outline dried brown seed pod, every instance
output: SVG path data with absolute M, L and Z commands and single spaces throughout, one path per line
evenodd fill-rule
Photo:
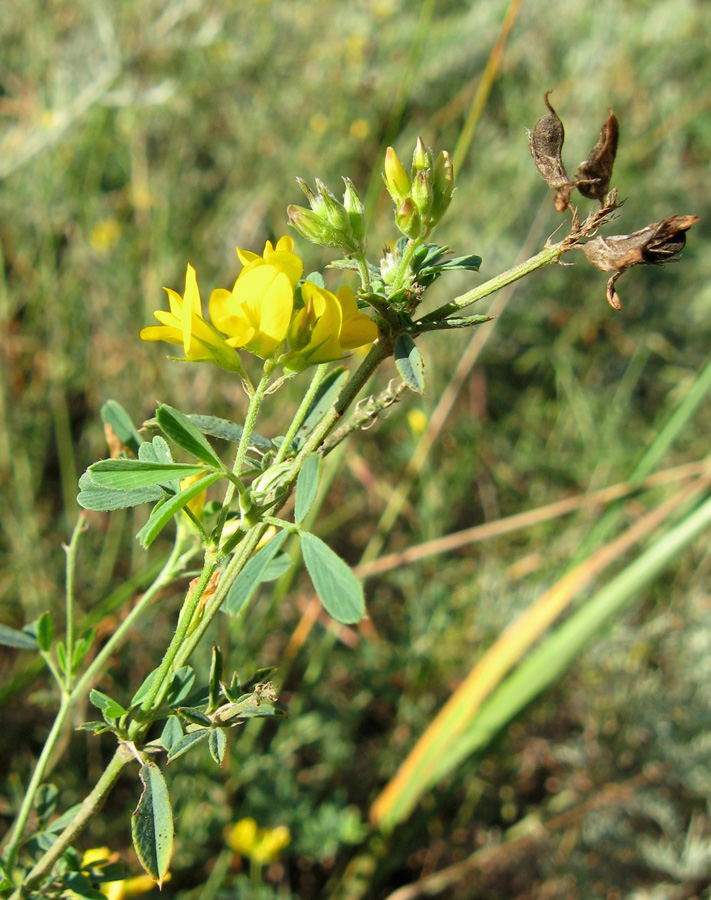
M 601 130 L 599 138 L 586 160 L 579 165 L 575 180 L 576 185 L 581 194 L 588 199 L 593 199 L 603 202 L 608 192 L 618 145 L 619 133 L 619 125 L 617 119 L 610 109 L 608 117 Z
M 607 288 L 607 299 L 611 306 L 617 310 L 621 308 L 619 297 L 614 288 L 615 283 L 624 271 L 636 265 L 660 265 L 669 261 L 684 249 L 686 238 L 686 231 L 699 221 L 698 216 L 688 215 L 673 215 L 659 222 L 653 223 L 640 230 L 628 235 L 600 236 L 584 244 L 581 248 L 590 263 L 602 271 L 615 273 L 609 281 Z
M 555 209 L 561 213 L 568 207 L 570 196 L 575 185 L 568 177 L 562 161 L 561 154 L 564 138 L 564 127 L 559 117 L 548 101 L 549 92 L 545 92 L 544 102 L 550 112 L 536 122 L 533 131 L 528 131 L 530 152 L 539 171 L 549 186 L 556 191 Z

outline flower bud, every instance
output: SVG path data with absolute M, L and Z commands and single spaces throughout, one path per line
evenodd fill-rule
M 418 210 L 423 221 L 427 222 L 429 218 L 432 207 L 433 197 L 432 174 L 431 169 L 425 169 L 416 173 L 413 179 L 412 190 L 412 198 Z
M 395 204 L 399 206 L 404 200 L 410 196 L 411 188 L 411 180 L 395 151 L 392 147 L 388 147 L 386 152 L 384 164 L 383 178 L 387 189 Z
M 411 198 L 407 198 L 399 206 L 395 214 L 396 224 L 399 230 L 407 237 L 414 240 L 420 236 L 422 229 L 422 222 L 420 214 L 414 202 Z
M 412 179 L 414 180 L 418 172 L 429 171 L 433 168 L 433 157 L 431 149 L 425 145 L 421 137 L 418 136 L 413 156 L 412 169 Z
M 452 198 L 454 187 L 454 178 L 453 165 L 448 152 L 443 150 L 438 156 L 434 166 L 433 179 L 433 198 L 431 214 L 431 221 L 433 225 L 441 219 L 449 206 Z
M 348 216 L 352 232 L 357 241 L 362 244 L 365 238 L 366 222 L 365 208 L 352 182 L 349 178 L 344 177 L 343 179 L 345 186 L 344 199 L 343 204 Z
M 344 207 L 330 191 L 326 185 L 321 180 L 317 178 L 316 185 L 319 197 L 322 201 L 325 214 L 330 224 L 336 229 L 348 233 L 350 230 L 350 221 L 347 213 Z

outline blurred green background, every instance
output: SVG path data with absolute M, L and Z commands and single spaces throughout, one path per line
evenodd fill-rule
M 455 199 L 436 237 L 456 252 L 482 255 L 481 276 L 443 278 L 431 295 L 441 302 L 537 251 L 562 223 L 528 153 L 526 132 L 542 114 L 545 90 L 566 126 L 565 160 L 569 171 L 588 154 L 610 107 L 620 120 L 621 138 L 613 182 L 625 199 L 616 230 L 625 234 L 673 213 L 699 215 L 680 265 L 631 271 L 617 285 L 624 309 L 616 314 L 605 302 L 606 276 L 583 264 L 547 269 L 521 282 L 506 301 L 383 547 L 388 552 L 625 479 L 710 358 L 711 262 L 707 248 L 711 207 L 711 17 L 705 0 L 547 0 L 274 2 L 4 0 L 0 24 L 0 314 L 3 334 L 0 440 L 2 622 L 17 628 L 49 608 L 61 614 L 65 542 L 77 517 L 76 482 L 88 464 L 107 453 L 97 410 L 108 397 L 118 400 L 141 422 L 163 400 L 186 411 L 240 418 L 247 406 L 239 385 L 218 369 L 166 362 L 162 346 L 141 344 L 137 332 L 165 302 L 162 284 L 181 290 L 187 261 L 195 264 L 203 294 L 231 283 L 239 270 L 234 245 L 254 250 L 288 230 L 285 207 L 303 200 L 294 177 L 321 178 L 335 190 L 344 174 L 369 198 L 372 260 L 395 231 L 378 170 L 388 143 L 407 161 L 418 133 L 437 151 L 455 148 L 476 96 L 485 101 L 458 171 Z M 499 841 L 506 830 L 648 772 L 626 802 L 590 811 L 447 886 L 447 897 L 675 899 L 708 895 L 711 878 L 711 775 L 708 768 L 711 637 L 707 542 L 698 543 L 584 656 L 568 677 L 527 710 L 479 761 L 466 763 L 384 844 L 368 839 L 368 807 L 452 690 L 498 633 L 564 572 L 600 513 L 584 513 L 397 569 L 366 582 L 371 627 L 340 640 L 318 623 L 302 645 L 293 637 L 310 590 L 299 574 L 284 598 L 265 592 L 239 634 L 223 621 L 218 635 L 232 669 L 281 664 L 289 720 L 275 728 L 251 726 L 235 738 L 223 772 L 196 752 L 168 770 L 180 837 L 165 898 L 253 897 L 245 866 L 225 850 L 224 828 L 250 815 L 262 826 L 288 825 L 293 842 L 265 876 L 263 898 L 380 897 Z M 424 399 L 411 395 L 375 428 L 352 438 L 324 507 L 319 533 L 352 564 L 357 564 L 420 435 L 419 409 L 429 419 L 472 335 L 461 332 L 422 339 L 428 386 Z M 144 513 L 91 516 L 80 554 L 77 596 L 106 635 L 166 549 L 139 550 L 133 537 Z M 8 779 L 0 814 L 8 819 L 51 721 L 55 696 L 23 655 L 8 651 L 1 659 L 3 725 L 0 746 Z M 137 687 L 170 633 L 182 587 L 162 599 L 150 627 L 116 658 L 101 687 L 121 699 Z M 81 846 L 109 845 L 137 872 L 127 827 L 137 790 L 123 781 Z M 74 764 L 55 773 L 64 807 L 74 803 L 112 748 L 91 736 L 66 736 Z M 660 467 L 702 458 L 708 451 L 710 404 L 705 399 Z M 477 93 L 507 12 L 512 25 L 489 90 Z M 299 241 L 307 273 L 333 257 Z M 259 430 L 272 436 L 283 427 L 278 403 Z M 634 521 L 645 500 L 625 505 L 625 521 Z

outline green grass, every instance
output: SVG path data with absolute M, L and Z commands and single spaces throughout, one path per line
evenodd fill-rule
M 8 0 L 0 24 L 0 227 L 3 360 L 0 399 L 0 484 L 3 490 L 0 589 L 3 623 L 17 627 L 48 608 L 62 614 L 63 551 L 78 511 L 73 499 L 78 475 L 106 450 L 97 410 L 111 396 L 141 420 L 161 401 L 238 420 L 247 406 L 239 386 L 217 369 L 169 364 L 159 346 L 139 343 L 138 331 L 164 301 L 161 285 L 182 288 L 186 261 L 196 265 L 204 300 L 212 287 L 230 285 L 238 271 L 234 245 L 256 249 L 287 230 L 285 206 L 302 202 L 295 175 L 337 186 L 342 173 L 366 191 L 387 141 L 406 159 L 418 133 L 436 148 L 454 148 L 509 3 L 503 2 L 424 4 L 333 2 L 45 4 Z M 399 886 L 458 862 L 529 816 L 545 820 L 640 772 L 652 773 L 631 799 L 548 834 L 546 850 L 513 855 L 491 870 L 473 869 L 451 897 L 630 897 L 677 897 L 705 890 L 711 871 L 703 851 L 711 787 L 704 764 L 708 724 L 708 552 L 703 538 L 686 551 L 544 696 L 526 709 L 483 755 L 454 771 L 383 845 L 366 838 L 368 807 L 475 661 L 508 623 L 562 575 L 587 541 L 600 514 L 583 513 L 414 564 L 366 582 L 372 632 L 345 646 L 318 623 L 282 677 L 288 722 L 244 729 L 221 773 L 195 753 L 169 768 L 180 843 L 163 897 L 250 896 L 242 874 L 228 871 L 212 895 L 200 890 L 224 846 L 222 827 L 250 814 L 262 825 L 289 824 L 294 840 L 269 879 L 280 897 L 386 897 Z M 617 223 L 622 234 L 676 212 L 700 215 L 680 265 L 631 271 L 620 280 L 621 314 L 605 303 L 605 275 L 583 264 L 538 272 L 517 286 L 458 395 L 383 546 L 386 553 L 628 478 L 709 361 L 711 161 L 709 21 L 704 4 L 677 0 L 551 3 L 524 0 L 457 182 L 457 194 L 436 239 L 483 257 L 481 281 L 513 263 L 537 220 L 536 251 L 561 223 L 528 154 L 525 130 L 542 114 L 546 89 L 566 126 L 564 157 L 570 170 L 587 154 L 610 106 L 621 121 L 621 142 L 613 180 L 626 200 Z M 358 562 L 418 440 L 406 421 L 404 406 L 432 413 L 472 335 L 456 333 L 422 339 L 428 386 L 424 400 L 411 395 L 376 428 L 353 437 L 325 505 L 322 534 L 352 565 Z M 77 596 L 88 616 L 103 608 L 100 633 L 110 633 L 122 611 L 105 597 L 159 558 L 165 543 L 144 554 L 133 539 L 141 511 L 92 517 L 80 551 Z M 51 722 L 53 695 L 22 653 L 2 657 L 4 693 L 2 752 L 8 779 L 1 813 L 7 817 Z M 219 635 L 233 669 L 280 663 L 309 590 L 299 575 L 281 604 L 265 593 L 242 632 L 223 621 Z M 178 594 L 164 596 L 148 633 L 137 634 L 106 675 L 100 689 L 127 697 L 171 632 Z M 138 796 L 127 779 L 81 846 L 111 845 L 135 868 L 127 822 Z M 54 772 L 64 807 L 75 801 L 112 747 L 94 738 L 69 737 L 77 766 Z M 707 456 L 710 405 L 705 395 L 659 461 L 662 468 Z M 388 200 L 373 189 L 371 256 L 393 235 Z M 659 491 L 623 504 L 613 535 L 668 495 Z M 457 276 L 433 290 L 432 306 L 480 281 Z M 299 243 L 307 272 L 329 261 L 327 252 Z M 352 858 L 370 871 L 360 895 Z M 279 434 L 277 415 L 258 430 Z

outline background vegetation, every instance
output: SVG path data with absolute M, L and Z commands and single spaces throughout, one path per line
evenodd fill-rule
M 62 603 L 63 548 L 78 513 L 75 484 L 86 465 L 106 453 L 98 410 L 112 396 L 141 420 L 159 400 L 239 420 L 246 402 L 237 383 L 213 367 L 182 367 L 136 337 L 163 300 L 161 284 L 181 289 L 186 260 L 197 264 L 204 293 L 237 275 L 234 245 L 260 250 L 265 239 L 287 232 L 285 204 L 302 200 L 294 176 L 320 177 L 335 188 L 342 173 L 368 194 L 374 229 L 372 252 L 393 236 L 389 204 L 376 172 L 388 142 L 406 159 L 419 133 L 436 149 L 459 147 L 456 196 L 437 240 L 482 256 L 485 278 L 538 249 L 561 222 L 528 154 L 525 130 L 542 114 L 545 89 L 565 123 L 568 167 L 586 156 L 610 106 L 622 124 L 614 182 L 627 200 L 618 227 L 625 233 L 676 212 L 699 215 L 681 266 L 633 271 L 620 282 L 621 314 L 605 303 L 605 276 L 581 264 L 538 272 L 497 303 L 493 329 L 423 340 L 429 389 L 336 454 L 320 532 L 351 564 L 625 480 L 710 360 L 711 262 L 706 252 L 711 216 L 711 20 L 704 0 L 525 0 L 337 2 L 138 0 L 116 4 L 62 0 L 5 0 L 0 25 L 0 219 L 2 351 L 0 438 L 2 622 L 15 627 Z M 361 629 L 332 631 L 325 620 L 311 623 L 308 584 L 299 577 L 264 594 L 239 635 L 226 620 L 219 635 L 230 666 L 247 675 L 260 665 L 278 665 L 288 722 L 243 730 L 221 772 L 199 753 L 176 762 L 170 774 L 180 840 L 165 898 L 252 897 L 244 864 L 225 845 L 224 828 L 250 815 L 262 826 L 288 825 L 293 842 L 265 875 L 264 897 L 384 897 L 444 869 L 450 897 L 677 898 L 708 896 L 711 879 L 709 736 L 711 634 L 707 540 L 694 544 L 577 662 L 573 669 L 475 759 L 469 757 L 388 839 L 370 836 L 368 807 L 455 687 L 505 626 L 597 543 L 587 540 L 601 512 L 599 507 L 393 568 L 366 581 L 370 618 Z M 132 512 L 93 516 L 81 549 L 78 591 L 82 607 L 101 633 L 110 633 L 165 548 L 140 551 Z M 54 700 L 46 679 L 23 654 L 8 651 L 1 663 L 3 790 L 1 813 L 7 823 L 46 733 Z M 182 586 L 162 598 L 150 631 L 134 637 L 101 682 L 110 695 L 130 697 L 167 639 Z M 112 747 L 76 732 L 65 737 L 73 764 L 54 773 L 63 807 L 75 802 Z M 109 845 L 135 870 L 126 823 L 137 796 L 129 784 L 116 791 L 83 846 Z M 710 401 L 704 399 L 657 467 L 664 469 L 708 454 Z M 438 426 L 401 506 L 366 549 L 432 414 Z M 658 490 L 627 501 L 609 538 L 665 496 Z M 469 359 L 446 419 L 435 411 L 464 353 Z M 308 271 L 329 261 L 325 252 L 300 243 Z M 470 277 L 442 280 L 448 291 L 479 283 Z M 506 15 L 511 29 L 493 54 Z M 280 433 L 278 419 L 260 430 Z

